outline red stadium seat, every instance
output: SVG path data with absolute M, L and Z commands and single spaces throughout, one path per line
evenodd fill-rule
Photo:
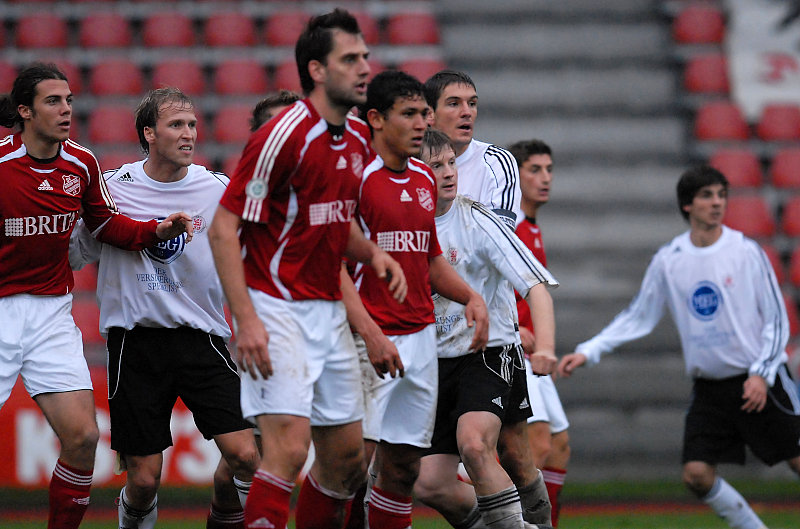
M 16 46 L 20 48 L 62 48 L 68 46 L 68 29 L 66 21 L 59 16 L 55 14 L 47 12 L 25 15 L 18 19 L 16 29 Z
M 204 74 L 200 65 L 191 59 L 185 60 L 176 59 L 178 60 L 169 60 L 158 63 L 153 69 L 152 86 L 156 88 L 169 86 L 178 88 L 185 93 L 193 96 L 205 93 L 206 89 L 206 84 Z
M 249 126 L 249 121 L 252 114 L 252 106 L 247 104 L 237 104 L 223 105 L 217 110 L 214 121 L 214 140 L 223 143 L 232 143 L 239 144 L 243 146 L 247 141 L 250 135 Z
M 242 59 L 226 61 L 219 64 L 216 69 L 214 79 L 214 90 L 219 94 L 225 95 L 238 94 L 263 94 L 269 90 L 269 81 L 266 69 L 261 63 L 253 60 Z
M 745 140 L 749 138 L 750 134 L 748 125 L 740 109 L 733 103 L 726 101 L 708 102 L 700 107 L 695 118 L 694 129 L 694 136 L 700 140 Z
M 265 26 L 265 37 L 267 45 L 276 46 L 294 46 L 298 37 L 302 32 L 311 16 L 307 12 L 294 10 L 292 11 L 282 11 L 272 14 L 267 20 Z
M 81 21 L 79 41 L 81 46 L 85 48 L 117 48 L 130 46 L 132 42 L 132 36 L 131 29 L 126 19 L 121 15 L 117 13 L 109 11 L 89 14 Z
M 144 159 L 146 156 L 140 149 L 128 148 L 130 149 L 108 151 L 98 156 L 98 161 L 102 171 L 117 169 L 123 165 L 129 163 Z
M 274 77 L 274 84 L 276 89 L 285 89 L 297 92 L 302 93 L 297 66 L 295 60 L 291 59 L 283 62 L 276 67 Z
M 726 58 L 721 54 L 708 54 L 695 56 L 689 59 L 684 71 L 683 85 L 686 90 L 691 93 L 710 94 L 728 94 L 730 90 L 727 63 Z
M 761 246 L 768 258 L 776 276 L 777 281 L 781 284 L 785 282 L 786 278 L 785 268 L 780 255 L 775 246 L 768 244 L 762 244 Z
M 774 217 L 768 205 L 761 195 L 747 195 L 745 196 L 729 196 L 724 223 L 734 229 L 741 231 L 748 237 L 759 238 L 771 237 L 775 234 L 776 226 Z
M 73 276 L 75 284 L 74 287 L 74 292 L 93 292 L 96 290 L 97 282 L 97 268 L 95 264 L 90 264 L 78 271 L 73 271 Z
M 365 43 L 369 45 L 374 45 L 380 43 L 380 32 L 378 23 L 374 17 L 369 13 L 365 11 L 351 11 L 351 13 L 357 20 L 362 34 L 364 38 Z
M 93 109 L 89 116 L 89 142 L 99 144 L 128 144 L 132 147 L 138 146 L 139 139 L 135 129 L 133 109 L 123 105 L 102 105 Z
M 756 132 L 759 138 L 769 141 L 792 141 L 800 139 L 800 106 L 792 104 L 768 104 L 763 108 L 761 117 L 756 127 Z
M 722 43 L 725 31 L 725 22 L 721 11 L 715 6 L 700 4 L 686 6 L 675 18 L 672 25 L 672 36 L 676 43 L 683 44 L 703 44 Z
M 81 143 L 83 140 L 82 132 L 83 126 L 82 120 L 77 117 L 73 111 L 73 115 L 70 124 L 69 139 Z
M 256 33 L 254 21 L 251 17 L 243 13 L 237 12 L 218 12 L 210 15 L 205 24 L 205 43 L 209 46 L 217 47 L 224 46 L 252 46 L 256 44 Z
M 0 60 L 0 93 L 10 93 L 13 86 L 13 83 L 18 73 L 18 68 L 14 65 L 12 63 Z
M 103 344 L 104 341 L 99 331 L 99 310 L 93 298 L 85 299 L 74 298 L 72 306 L 72 315 L 75 323 L 81 331 L 84 343 L 95 344 Z
M 225 159 L 223 163 L 222 172 L 231 177 L 232 177 L 238 164 L 241 157 L 241 153 L 237 151 L 230 155 Z
M 83 83 L 81 70 L 73 63 L 65 59 L 60 58 L 50 59 L 45 58 L 44 62 L 54 63 L 67 77 L 69 86 L 73 94 L 80 94 L 83 90 Z
M 96 95 L 123 95 L 138 96 L 143 92 L 144 82 L 142 73 L 136 64 L 126 59 L 109 59 L 95 65 L 90 72 L 89 90 Z
M 386 66 L 382 62 L 378 60 L 373 58 L 369 58 L 368 63 L 370 67 L 370 73 L 368 77 L 369 81 L 373 78 L 378 74 L 386 70 Z
M 195 32 L 192 21 L 188 16 L 178 12 L 164 12 L 151 15 L 145 19 L 142 30 L 142 37 L 144 45 L 150 47 L 186 47 L 195 45 Z
M 389 44 L 396 45 L 435 45 L 439 43 L 440 39 L 438 22 L 432 13 L 428 12 L 406 12 L 394 14 L 387 21 L 387 39 Z
M 763 183 L 763 174 L 759 160 L 755 154 L 751 151 L 746 149 L 720 149 L 713 154 L 709 160 L 709 164 L 724 174 L 732 187 L 760 187 Z
M 446 68 L 446 64 L 442 61 L 437 59 L 432 59 L 420 58 L 418 59 L 410 59 L 398 64 L 397 68 L 415 77 L 420 81 L 424 82 L 434 74 Z
M 778 188 L 800 188 L 800 147 L 790 147 L 778 151 L 773 157 L 770 168 L 771 181 L 772 185 Z
M 781 227 L 784 234 L 790 237 L 796 237 L 800 236 L 800 195 L 792 197 L 785 202 L 783 207 Z

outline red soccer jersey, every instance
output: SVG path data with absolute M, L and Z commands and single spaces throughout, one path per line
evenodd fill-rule
M 359 198 L 359 221 L 367 237 L 397 260 L 403 269 L 408 285 L 408 293 L 404 303 L 398 303 L 387 289 L 385 281 L 378 278 L 371 266 L 357 266 L 354 280 L 366 309 L 385 334 L 393 335 L 412 334 L 435 322 L 429 275 L 429 260 L 442 253 L 438 242 L 434 217 L 437 194 L 434 177 L 430 169 L 418 159 L 409 159 L 407 169 L 400 174 L 385 167 L 381 158 L 377 156 L 365 170 Z
M 546 266 L 546 256 L 539 227 L 527 217 L 517 226 L 515 233 L 530 250 L 541 264 Z M 533 327 L 530 309 L 526 301 L 515 291 L 520 326 L 521 326 L 533 331 Z
M 347 244 L 351 220 L 355 215 L 362 172 L 369 153 L 369 132 L 365 123 L 349 115 L 343 128 L 330 127 L 307 99 L 288 108 L 251 135 L 229 185 L 221 200 L 222 206 L 243 218 L 240 240 L 245 251 L 244 266 L 247 285 L 273 296 L 289 300 L 316 299 L 341 300 L 339 277 L 341 263 Z
M 98 163 L 91 151 L 70 140 L 61 143 L 58 155 L 54 159 L 36 160 L 29 156 L 18 132 L 0 141 L 0 175 L 4 188 L 0 198 L 0 220 L 4 226 L 0 237 L 0 297 L 23 293 L 38 295 L 63 295 L 70 292 L 74 283 L 68 260 L 69 238 L 82 205 L 84 221 L 98 239 L 130 250 L 140 250 L 156 244 L 155 221 L 142 223 L 117 214 L 116 207 L 101 177 Z

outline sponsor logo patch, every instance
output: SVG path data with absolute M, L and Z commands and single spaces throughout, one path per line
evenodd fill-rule
M 689 298 L 688 303 L 691 314 L 696 318 L 702 321 L 710 321 L 716 317 L 723 302 L 723 298 L 720 289 L 713 283 L 709 281 L 702 281 L 695 286 L 692 293 Z
M 433 211 L 434 207 L 434 202 L 431 194 L 429 190 L 425 188 L 417 188 L 416 190 L 420 204 L 422 207 L 428 211 Z

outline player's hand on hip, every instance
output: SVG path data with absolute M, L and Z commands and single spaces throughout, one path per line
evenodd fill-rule
M 742 397 L 745 403 L 741 406 L 742 410 L 748 413 L 755 412 L 761 412 L 764 408 L 766 404 L 768 389 L 767 383 L 764 378 L 758 375 L 750 375 L 745 381 L 743 385 L 743 393 Z
M 585 355 L 581 353 L 572 353 L 564 356 L 560 361 L 557 368 L 557 375 L 565 378 L 571 376 L 574 369 L 584 365 L 587 359 Z
M 269 336 L 261 321 L 257 317 L 249 320 L 237 322 L 237 329 L 236 342 L 239 367 L 245 372 L 249 373 L 253 379 L 257 379 L 259 372 L 264 379 L 269 378 L 273 373 L 268 347 Z
M 535 337 L 532 331 L 525 327 L 520 326 L 519 330 L 522 348 L 523 348 L 523 353 L 527 356 L 534 354 L 535 348 Z
M 488 342 L 488 334 L 489 326 L 488 311 L 485 303 L 482 297 L 474 291 L 465 307 L 465 317 L 468 327 L 474 327 L 474 332 L 473 339 L 469 347 L 469 351 L 475 352 L 484 350 Z
M 388 289 L 392 294 L 394 299 L 400 303 L 404 302 L 407 292 L 407 286 L 406 279 L 400 264 L 384 251 L 379 251 L 371 260 L 371 265 L 379 278 L 388 281 Z
M 547 375 L 553 373 L 557 366 L 558 360 L 553 350 L 544 350 L 538 351 L 528 357 L 531 364 L 531 369 L 534 374 L 539 375 Z
M 192 218 L 187 214 L 183 212 L 178 212 L 170 215 L 163 221 L 159 223 L 156 229 L 156 233 L 159 238 L 163 240 L 170 240 L 186 232 L 186 243 L 192 240 L 194 228 Z
M 387 372 L 394 379 L 397 375 L 404 377 L 404 367 L 398 351 L 394 343 L 380 332 L 379 334 L 369 339 L 365 338 L 368 356 L 373 367 L 378 375 L 382 378 Z

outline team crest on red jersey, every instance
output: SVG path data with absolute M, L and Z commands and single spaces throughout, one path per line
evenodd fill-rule
M 78 196 L 80 192 L 80 177 L 76 175 L 68 174 L 63 176 L 63 190 L 68 194 L 74 196 Z
M 363 170 L 363 158 L 361 154 L 353 152 L 355 153 L 351 153 L 351 166 L 354 174 L 361 177 Z
M 420 204 L 422 207 L 428 211 L 433 211 L 434 207 L 434 203 L 431 194 L 429 190 L 424 188 L 417 188 L 416 190 Z
M 448 261 L 452 266 L 456 265 L 458 258 L 458 250 L 455 248 L 449 247 L 451 248 L 448 248 L 446 253 Z

